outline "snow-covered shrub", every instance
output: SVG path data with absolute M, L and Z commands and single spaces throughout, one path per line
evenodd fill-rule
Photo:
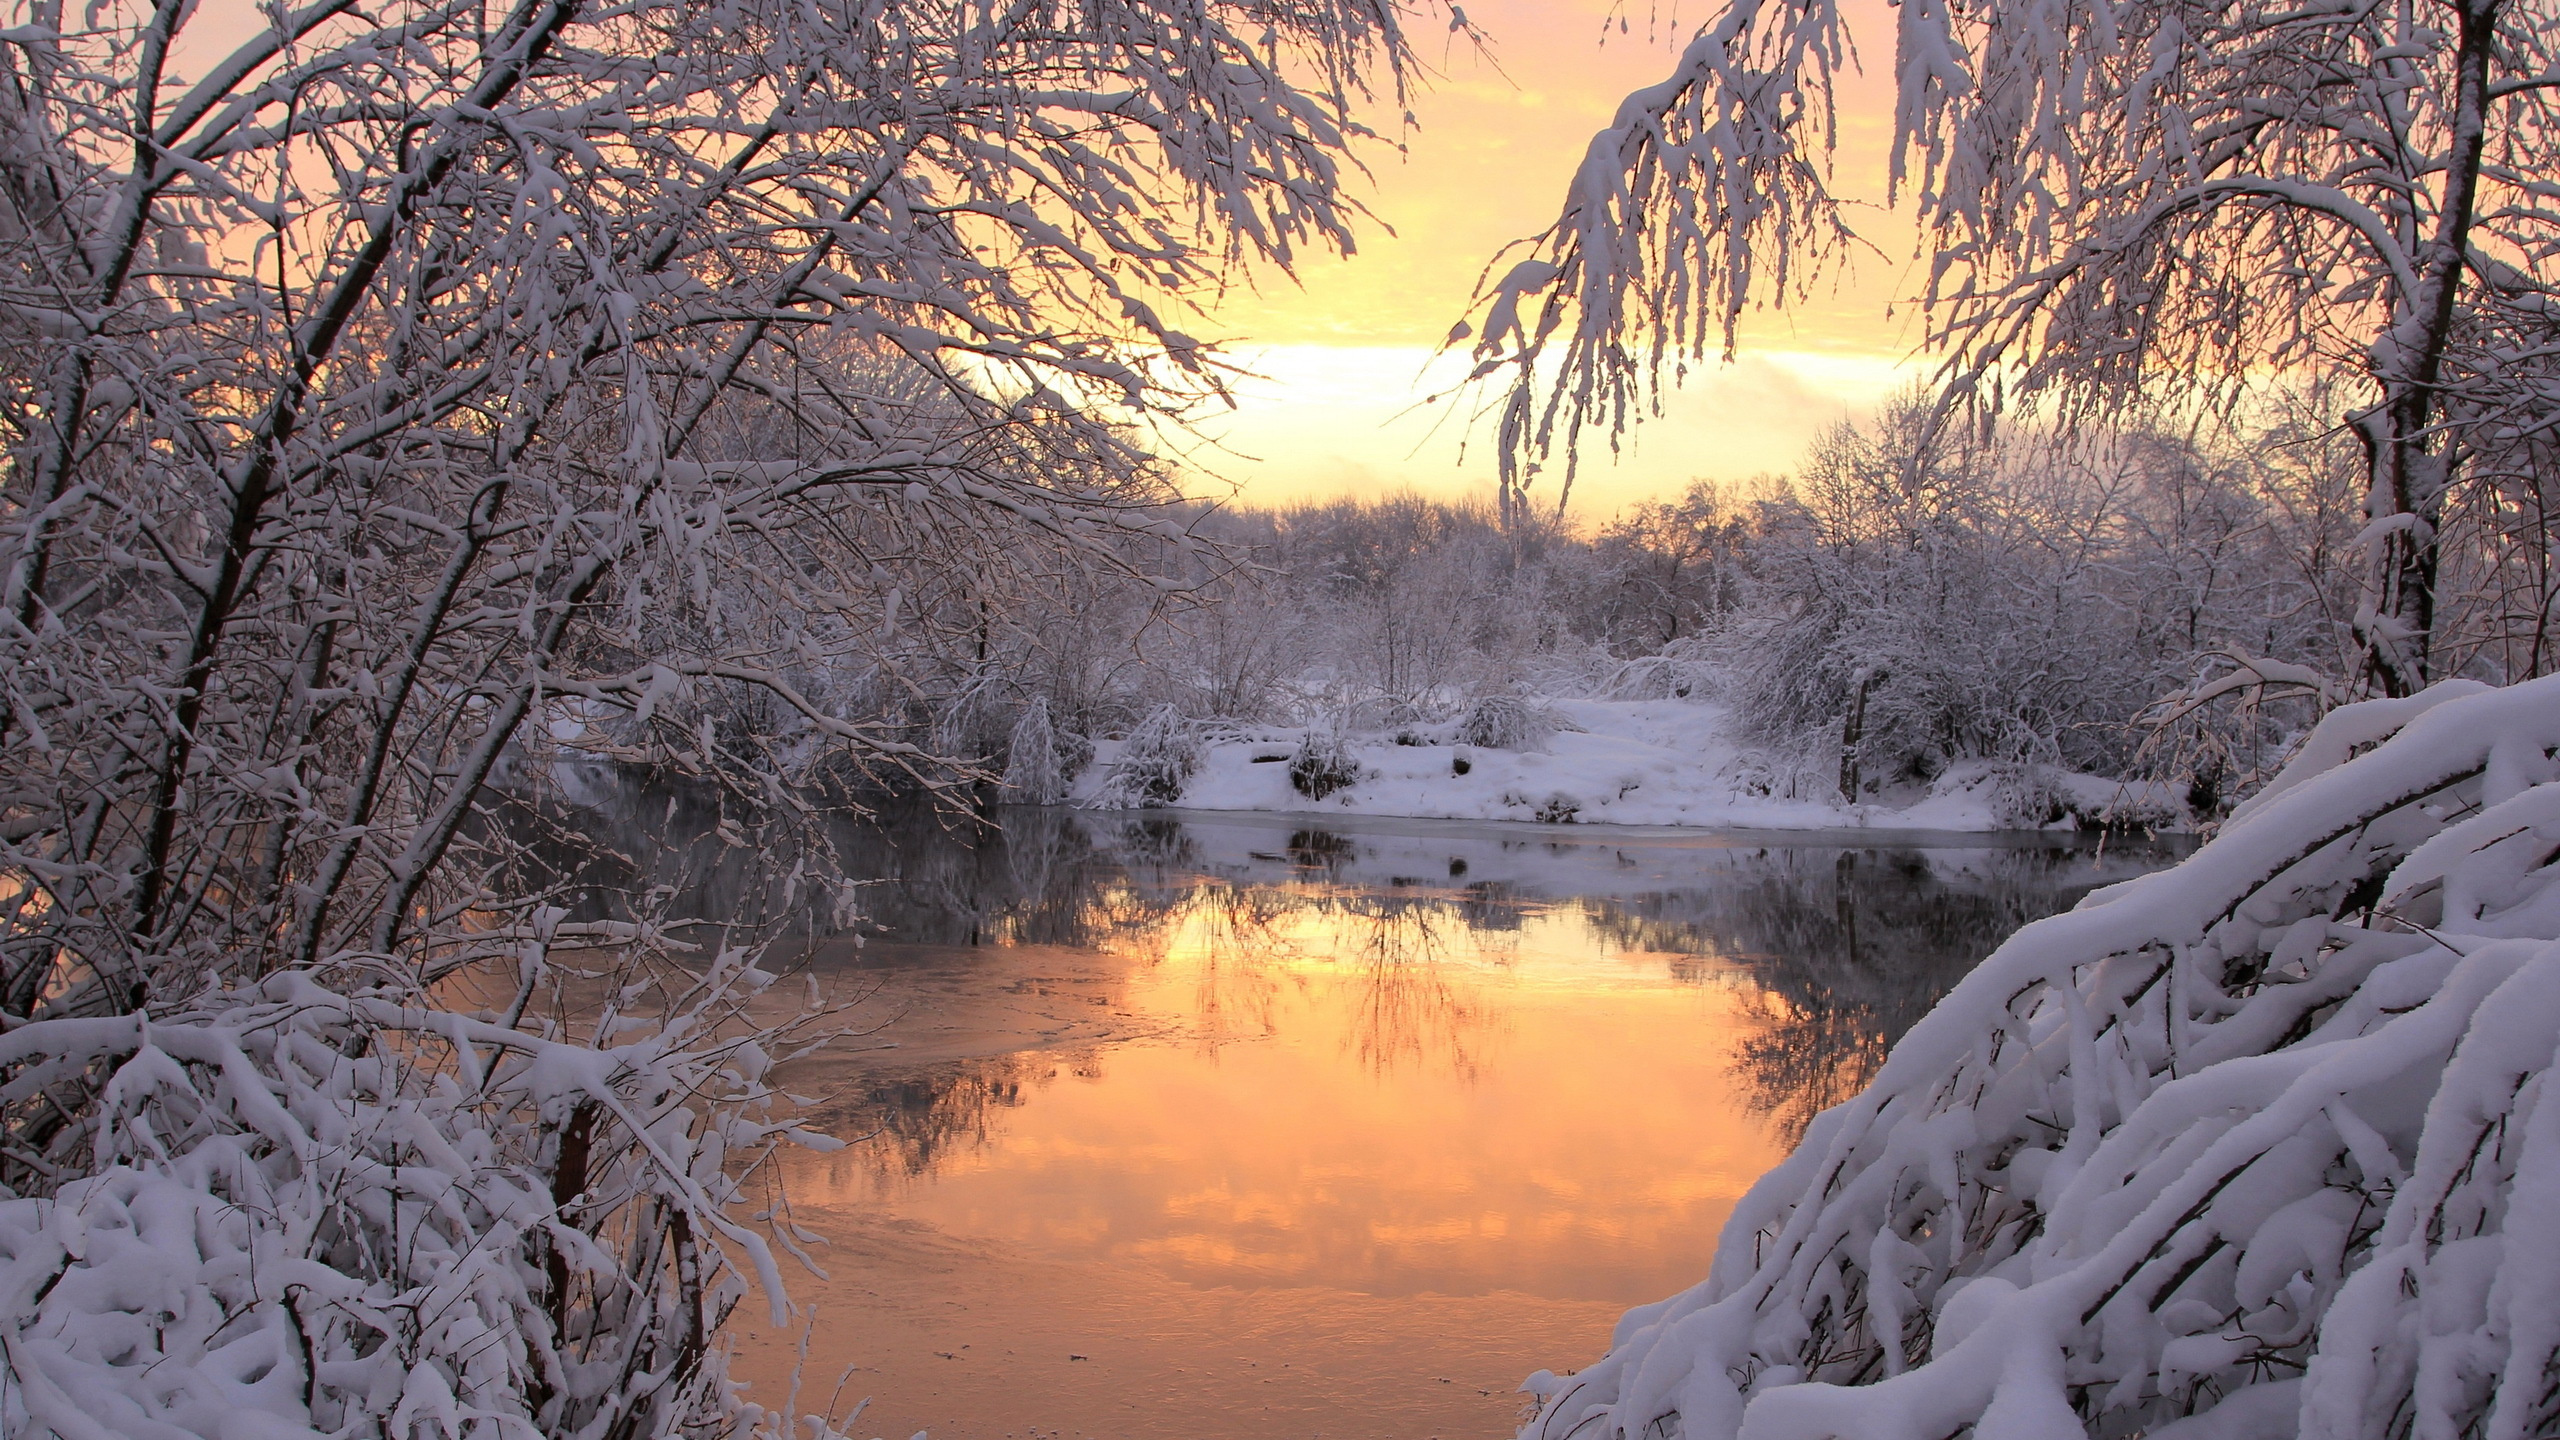
M 1582 806 L 1578 798 L 1560 790 L 1551 793 L 1535 810 L 1534 817 L 1539 823 L 1554 824 L 1569 824 L 1574 822 Z
M 2190 683 L 2205 653 L 2246 646 L 2306 672 L 2339 663 L 2332 617 L 2350 603 L 2331 567 L 2301 557 L 2330 553 L 2350 539 L 2333 516 L 2298 530 L 2277 522 L 2298 509 L 2277 465 L 2255 452 L 2137 431 L 2079 439 L 2017 434 L 1985 446 L 1973 432 L 1937 425 L 1929 397 L 1908 391 L 1868 423 L 1840 425 L 1813 447 L 1797 477 L 1757 505 L 1741 596 L 1696 643 L 1697 659 L 1750 742 L 1838 763 L 1845 742 L 1863 782 L 1929 781 L 1951 763 L 1979 759 L 2108 774 L 2176 772 L 2192 753 L 2152 743 L 2131 721 L 2161 697 Z M 2253 713 L 2190 705 L 2187 737 L 2248 758 L 2279 749 L 2286 727 L 2307 725 L 2318 713 L 2297 694 Z
M 1046 698 L 1035 695 L 1011 731 L 1007 749 L 1007 765 L 999 791 L 1008 802 L 1030 804 L 1055 804 L 1064 797 L 1067 781 L 1059 752 L 1057 735 L 1051 721 Z
M 2185 800 L 2192 786 L 2178 786 L 2162 781 L 2106 781 L 2087 776 L 2069 777 L 2066 788 L 2072 813 L 2082 827 L 2129 831 L 2156 831 L 2183 827 L 2198 817 Z
M 1457 722 L 1453 739 L 1456 744 L 1486 749 L 1529 750 L 1543 743 L 1560 727 L 1545 709 L 1513 695 L 1488 695 L 1472 701 Z
M 1054 731 L 1054 740 L 1062 782 L 1071 785 L 1094 760 L 1095 747 L 1091 737 L 1076 731 L 1060 729 Z
M 1864 1094 L 1814 1120 L 1802 1145 L 1737 1205 L 1705 1283 L 1622 1319 L 1608 1355 L 1577 1375 L 1531 1377 L 1542 1408 L 1522 1433 L 1531 1440 L 1819 1440 L 1823 1437 L 2301 1436 L 2308 1440 L 2551 1435 L 2560 1419 L 2560 1089 L 2560 678 L 2498 690 L 2462 683 L 2334 712 L 2288 770 L 2186 863 L 2091 895 L 2078 909 L 2019 930 L 1901 1040 Z
M 1606 693 L 1624 663 L 1607 649 L 1595 644 L 1571 643 L 1565 635 L 1546 636 L 1544 644 L 1525 653 L 1509 656 L 1498 671 L 1523 689 L 1536 694 L 1585 696 Z
M 1727 773 L 1733 794 L 1744 797 L 1831 801 L 1838 798 L 1836 756 L 1809 756 L 1793 750 L 1754 747 L 1737 753 Z
M 1134 808 L 1177 804 L 1189 779 L 1198 770 L 1201 744 L 1197 726 L 1170 704 L 1158 707 L 1125 740 L 1110 772 L 1091 801 L 1098 808 Z
M 2186 788 L 2162 781 L 2116 780 L 2059 771 L 2046 766 L 1967 761 L 1950 766 L 1930 783 L 1929 793 L 1933 798 L 1968 797 L 1980 805 L 1996 828 L 2035 829 L 2066 826 L 2084 830 L 2155 831 L 2184 827 L 2196 817 L 2182 800 Z
M 2005 828 L 2024 829 L 2042 828 L 2072 817 L 2071 794 L 2048 767 L 2028 764 L 1995 765 L 1986 779 L 1988 807 L 1994 820 Z
M 1614 668 L 1597 689 L 1598 694 L 1620 700 L 1703 699 L 1716 693 L 1720 674 L 1709 646 L 1698 636 L 1685 636 L 1664 646 L 1658 653 L 1630 658 Z
M 1312 726 L 1290 760 L 1288 773 L 1293 790 L 1307 798 L 1319 800 L 1360 782 L 1364 771 L 1342 726 Z
M 10 1379 L 0 1386 L 0 1434 L 23 1438 L 391 1436 L 780 1436 L 804 1423 L 745 1405 L 732 1391 L 717 1327 L 755 1289 L 782 1320 L 780 1275 L 766 1237 L 739 1214 L 763 1153 L 782 1140 L 833 1146 L 795 1127 L 763 1079 L 777 1031 L 734 1032 L 737 1009 L 770 979 L 733 952 L 675 983 L 671 1020 L 632 1025 L 648 983 L 628 985 L 590 1021 L 585 1044 L 519 1023 L 546 970 L 536 955 L 514 1007 L 483 1015 L 422 1006 L 395 990 L 332 991 L 293 971 L 158 1014 L 35 1020 L 0 1035 L 0 1102 L 17 1111 L 63 1099 L 78 1117 L 52 1131 L 46 1156 L 15 1148 L 9 1166 L 24 1194 L 0 1199 L 0 1319 Z M 812 1419 L 804 1437 L 836 1433 Z

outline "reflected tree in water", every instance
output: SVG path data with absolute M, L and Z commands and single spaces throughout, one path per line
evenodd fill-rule
M 1792 1146 L 1817 1113 L 1861 1091 L 1898 1038 L 1988 952 L 2023 924 L 2068 907 L 2098 883 L 2123 877 L 2123 868 L 2101 869 L 2087 854 L 2070 850 L 1831 850 L 1775 847 L 1740 852 L 1713 870 L 1715 882 L 1677 892 L 1581 902 L 1592 927 L 1626 947 L 1698 957 L 1673 973 L 1699 982 L 1734 974 L 1750 981 L 1739 992 L 1758 1029 L 1737 1047 L 1736 1062 L 1753 1090 L 1753 1103 Z
M 1282 923 L 1297 911 L 1285 892 L 1266 887 L 1202 878 L 1176 912 L 1163 925 L 1138 929 L 1134 934 L 1152 942 L 1151 959 L 1161 966 L 1178 943 L 1193 972 L 1192 1017 L 1197 1045 L 1210 1053 L 1231 1042 L 1266 1038 L 1276 1032 L 1275 1012 L 1285 962 L 1296 950 Z
M 990 1135 L 990 1112 L 1021 1105 L 1024 1086 L 1022 1056 L 1007 1056 L 879 1082 L 868 1089 L 862 1108 L 873 1125 L 860 1150 L 885 1168 L 893 1164 L 909 1177 L 930 1173 L 948 1154 L 984 1146 Z
M 553 785 L 500 811 L 540 870 L 528 879 L 579 919 L 628 920 L 664 914 L 694 925 L 717 924 L 736 943 L 810 947 L 860 934 L 924 945 L 1093 945 L 1170 913 L 1185 886 L 1135 882 L 1135 877 L 1179 865 L 1180 828 L 1159 820 L 1096 828 L 1074 813 L 1046 807 L 1007 807 L 993 815 L 913 804 L 822 817 L 740 814 L 735 797 L 709 787 L 639 781 L 605 766 L 560 767 Z
M 1152 967 L 1179 958 L 1193 969 L 1192 1024 L 1207 1047 L 1272 1035 L 1278 1001 L 1308 963 L 1336 964 L 1357 987 L 1350 1047 L 1375 1075 L 1441 1060 L 1471 1075 L 1496 1016 L 1449 957 L 1460 935 L 1474 960 L 1516 952 L 1529 918 L 1565 900 L 1596 935 L 1621 948 L 1663 955 L 1679 979 L 1732 985 L 1756 1027 L 1735 1055 L 1755 1105 L 1792 1144 L 1814 1114 L 1861 1089 L 1895 1041 L 1965 972 L 2017 926 L 2066 907 L 2092 886 L 2149 868 L 2159 857 L 2068 849 L 1847 849 L 1816 844 L 1685 851 L 1673 883 L 1592 895 L 1632 861 L 1562 881 L 1593 846 L 1472 836 L 1447 842 L 1464 855 L 1430 861 L 1434 884 L 1376 868 L 1413 857 L 1364 838 L 1300 824 L 1222 850 L 1170 816 L 1004 806 L 990 816 L 925 812 L 832 821 L 819 848 L 748 828 L 723 813 L 721 798 L 620 783 L 607 775 L 528 812 L 554 889 L 585 918 L 628 918 L 641 912 L 719 922 L 731 937 L 807 946 L 827 966 L 862 973 L 917 945 L 943 963 L 973 947 L 1039 945 L 1110 950 Z M 902 1075 L 861 1103 L 903 1165 L 922 1170 L 984 1138 L 989 1121 L 1045 1077 L 998 1061 Z M 898 944 L 866 951 L 845 942 L 835 897 L 851 884 L 865 933 Z
M 1490 1020 L 1483 1002 L 1464 993 L 1446 961 L 1446 931 L 1467 928 L 1461 906 L 1445 900 L 1386 896 L 1358 897 L 1333 912 L 1353 922 L 1350 960 L 1358 969 L 1360 989 L 1352 1046 L 1363 1067 L 1380 1076 L 1442 1055 L 1455 1074 L 1472 1079 L 1480 1061 L 1475 1036 Z
M 1022 1107 L 1032 1093 L 1063 1074 L 1091 1080 L 1104 1074 L 1101 1053 L 1091 1046 L 969 1059 L 867 1076 L 855 1090 L 815 1112 L 819 1125 L 850 1142 L 840 1161 L 865 1171 L 876 1181 L 899 1181 L 931 1175 L 951 1160 L 971 1154 L 990 1143 L 1003 1112 Z
M 1509 882 L 1486 880 L 1466 885 L 1456 908 L 1457 915 L 1469 929 L 1478 933 L 1517 935 L 1530 908 Z
M 1356 988 L 1350 1046 L 1364 1068 L 1378 1074 L 1443 1056 L 1461 1074 L 1472 1075 L 1478 1060 L 1470 1033 L 1486 1019 L 1483 1006 L 1462 993 L 1445 959 L 1447 932 L 1467 929 L 1458 905 L 1443 897 L 1394 895 L 1309 882 L 1279 885 L 1202 878 L 1178 913 L 1160 927 L 1131 935 L 1161 963 L 1177 945 L 1193 976 L 1192 1021 L 1204 1048 L 1268 1037 L 1276 1032 L 1275 1008 L 1286 983 L 1309 984 L 1303 965 L 1337 965 Z
M 1483 932 L 1518 928 L 1518 907 L 1503 900 L 1487 906 L 1471 890 L 1460 900 L 1437 892 L 1405 892 L 1401 877 L 1385 888 L 1344 880 L 1342 872 L 1361 857 L 1355 839 L 1320 827 L 1293 830 L 1282 853 L 1250 852 L 1256 860 L 1284 862 L 1295 872 L 1285 886 L 1262 882 L 1224 885 L 1218 894 L 1252 923 L 1225 922 L 1235 968 L 1248 969 L 1304 960 L 1332 961 L 1350 971 L 1359 987 L 1351 1046 L 1363 1068 L 1380 1075 L 1442 1055 L 1459 1075 L 1472 1076 L 1479 1061 L 1471 1036 L 1488 1018 L 1482 1004 L 1463 994 L 1446 962 L 1446 934 L 1465 931 L 1481 950 Z M 1311 955 L 1290 931 L 1327 936 L 1330 954 Z

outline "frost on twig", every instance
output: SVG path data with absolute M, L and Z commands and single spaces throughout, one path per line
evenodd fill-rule
M 2550 1095 L 2560 1002 L 2560 679 L 2493 690 L 2456 686 L 2334 711 L 2289 770 L 2187 863 L 2107 890 L 2012 937 L 1902 1039 L 1865 1093 L 1816 1119 L 1799 1149 L 1738 1204 L 1704 1284 L 1623 1318 L 1608 1356 L 1568 1380 L 1540 1374 L 1529 1440 L 1790 1440 L 2089 1435 L 2358 1437 L 2551 1434 L 2560 1414 L 2551 1379 L 2560 1349 L 2560 1098 Z

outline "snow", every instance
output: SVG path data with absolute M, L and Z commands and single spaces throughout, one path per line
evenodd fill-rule
M 1207 735 L 1177 804 L 1186 809 L 1561 823 L 1790 830 L 1861 828 L 1979 832 L 2073 826 L 2103 818 L 2165 828 L 2184 822 L 2184 811 L 2161 788 L 2042 769 L 1960 761 L 1930 783 L 1888 791 L 1884 803 L 1842 805 L 1828 782 L 1789 774 L 1731 738 L 1731 717 L 1722 705 L 1688 698 L 1639 701 L 1567 700 L 1542 702 L 1551 730 L 1523 749 L 1456 743 L 1464 722 L 1403 730 L 1354 736 L 1347 743 L 1362 772 L 1359 781 L 1316 800 L 1292 787 L 1290 763 L 1308 732 L 1275 728 Z M 1119 776 L 1127 742 L 1102 741 L 1071 793 L 1077 803 L 1110 805 L 1134 792 Z
M 2414 701 L 2346 707 L 2275 785 L 2182 865 L 2092 893 L 2077 909 L 2020 929 L 1904 1036 L 1865 1093 L 1816 1119 L 1799 1149 L 1737 1205 L 1704 1283 L 1624 1317 L 1607 1354 L 1566 1380 L 1541 1371 L 1524 1440 L 1915 1440 L 2112 1435 L 2353 1437 L 2550 1434 L 2560 1411 L 2546 1379 L 2560 1363 L 2560 1098 L 2551 1095 L 2560 988 L 2560 677 L 2494 690 L 2452 684 Z
M 646 1009 L 651 982 L 627 983 L 583 1043 L 479 1014 L 409 1005 L 387 992 L 336 993 L 293 971 L 156 1016 L 38 1018 L 0 1033 L 0 1097 L 16 1101 L 85 1073 L 105 1077 L 88 1126 L 95 1167 L 40 1195 L 0 1195 L 0 1435 L 38 1440 L 313 1440 L 326 1434 L 409 1440 L 576 1434 L 720 1434 L 744 1440 L 841 1440 L 825 1419 L 751 1405 L 729 1383 L 713 1330 L 731 1307 L 760 1298 L 782 1319 L 781 1272 L 766 1230 L 749 1212 L 756 1157 L 778 1142 L 830 1148 L 837 1142 L 800 1128 L 760 1079 L 786 1030 L 736 1031 L 734 1014 L 773 978 L 730 951 L 673 978 L 671 1015 Z M 529 954 L 523 995 L 555 972 Z

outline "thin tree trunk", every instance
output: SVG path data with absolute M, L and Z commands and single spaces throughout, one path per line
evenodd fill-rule
M 1852 679 L 1854 688 L 1850 709 L 1844 720 L 1840 752 L 1839 784 L 1843 803 L 1856 804 L 1862 783 L 1860 758 L 1867 705 L 1872 688 L 1884 678 L 1882 672 L 1863 670 Z
M 2354 625 L 2370 681 L 2386 696 L 2411 695 L 2429 683 L 2440 554 L 2438 529 L 2458 454 L 2451 436 L 2430 433 L 2442 418 L 2439 390 L 2467 256 L 2485 145 L 2489 74 L 2502 0 L 2463 0 L 2451 137 L 2436 232 L 2422 252 L 2418 287 L 2392 329 L 2376 346 L 2384 389 L 2382 404 L 2354 418 L 2370 467 L 2366 512 L 2371 540 L 2370 576 Z
M 130 944 L 145 955 L 163 940 L 161 906 L 172 885 L 171 867 L 178 815 L 216 656 L 243 596 L 240 587 L 312 382 L 365 298 L 417 204 L 463 156 L 464 146 L 451 139 L 403 177 L 380 207 L 372 231 L 296 339 L 293 363 L 282 377 L 236 474 L 228 478 L 234 497 L 217 575 L 198 616 L 150 806 L 151 820 L 133 901 Z M 526 4 L 514 50 L 495 57 L 468 100 L 483 111 L 505 98 L 548 48 L 573 11 L 577 0 L 552 0 L 541 6 Z M 148 991 L 138 984 L 128 1003 L 139 1009 Z

